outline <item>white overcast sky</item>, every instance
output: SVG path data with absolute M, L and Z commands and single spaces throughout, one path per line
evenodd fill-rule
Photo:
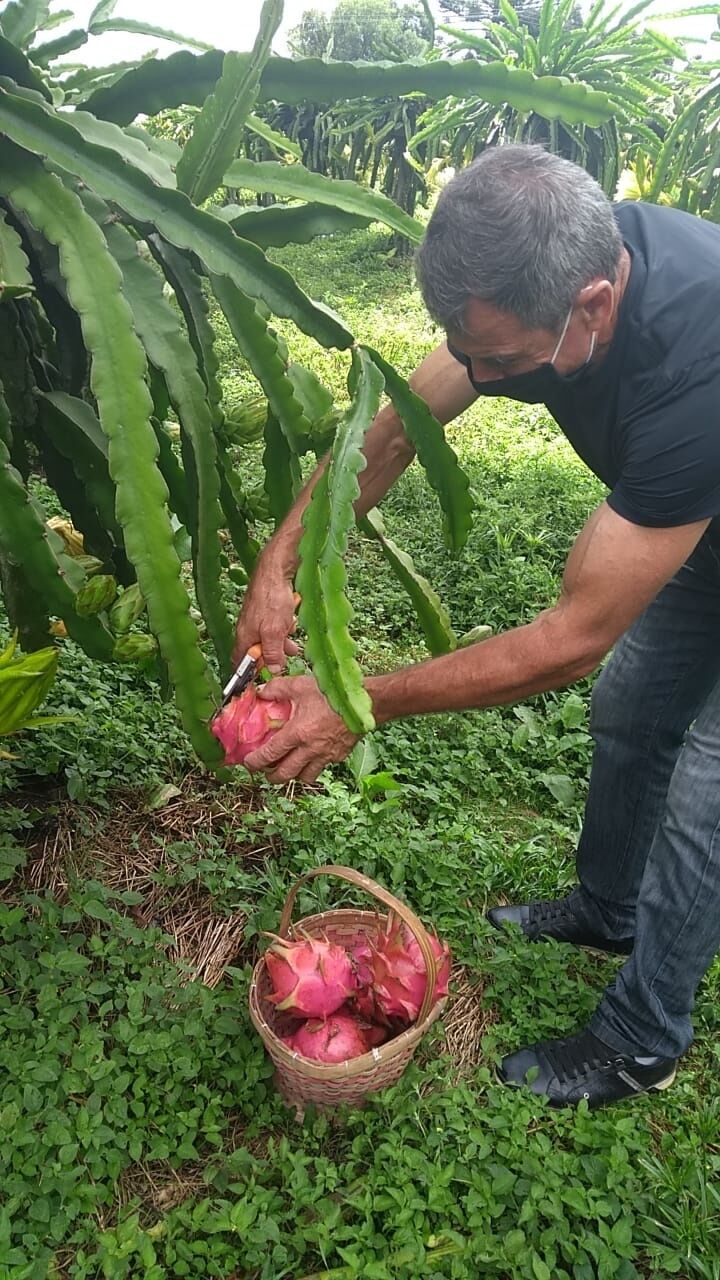
M 116 10 L 117 16 L 142 20 L 198 38 L 219 48 L 245 50 L 252 46 L 263 0 L 137 0 L 120 0 Z M 156 48 L 162 57 L 173 51 L 173 46 L 140 36 L 109 33 L 92 40 L 73 57 L 99 64 L 138 57 L 150 49 Z M 285 17 L 274 46 L 276 53 L 286 53 L 285 35 L 298 21 L 304 10 L 311 7 L 331 11 L 338 0 L 285 0 Z M 670 33 L 704 34 L 713 29 L 713 18 L 691 19 L 684 18 L 662 25 Z M 94 6 L 94 0 L 76 0 L 74 7 L 76 23 L 85 23 Z M 676 7 L 672 0 L 659 0 L 652 8 L 658 13 L 666 12 Z M 687 0 L 682 7 L 695 7 L 692 0 L 688 6 Z M 53 8 L 62 7 L 58 0 Z

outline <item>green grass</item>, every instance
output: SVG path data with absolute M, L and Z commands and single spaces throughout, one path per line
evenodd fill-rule
M 720 970 L 716 965 L 701 988 L 696 1013 L 697 1040 L 671 1092 L 599 1114 L 561 1113 L 495 1085 L 492 1066 L 504 1051 L 587 1020 L 617 962 L 497 937 L 481 919 L 486 903 L 519 895 L 551 894 L 573 883 L 573 860 L 590 758 L 586 683 L 520 708 L 404 722 L 375 735 L 380 764 L 401 786 L 396 792 L 354 783 L 347 768 L 328 774 L 322 786 L 291 797 L 263 785 L 247 807 L 244 790 L 183 782 L 192 763 L 173 708 L 142 672 L 94 667 L 68 643 L 50 708 L 74 711 L 74 723 L 17 740 L 18 761 L 1 766 L 6 803 L 0 823 L 0 875 L 26 871 L 0 903 L 1 1036 L 0 1278 L 54 1277 L 305 1279 L 417 1280 L 428 1275 L 455 1280 L 614 1280 L 720 1277 L 718 1030 Z M 398 1084 L 336 1122 L 309 1113 L 301 1126 L 281 1104 L 245 1008 L 250 968 L 261 930 L 273 929 L 292 878 L 323 861 L 354 864 L 405 898 L 450 941 L 457 959 L 482 984 L 488 1013 L 479 1064 L 459 1070 L 436 1029 Z M 436 500 L 414 466 L 382 505 L 389 529 L 441 591 L 458 633 L 485 621 L 498 630 L 524 621 L 552 601 L 571 541 L 602 493 L 542 412 L 495 404 L 475 409 L 449 430 L 479 499 L 475 528 L 464 554 L 452 560 L 442 545 Z M 382 235 L 372 232 L 277 255 L 313 294 L 335 308 L 407 374 L 435 341 L 406 267 L 384 260 Z M 211 897 L 217 912 L 246 914 L 245 947 L 217 990 L 179 983 L 178 969 L 164 958 L 159 931 L 140 927 L 133 915 L 147 892 L 107 887 L 108 856 L 145 857 L 149 845 L 165 851 L 153 881 L 165 892 Z M 424 656 L 421 633 L 405 598 L 374 545 L 357 538 L 349 556 L 355 632 L 366 669 L 380 670 Z M 182 835 L 142 811 L 149 791 L 168 781 L 183 786 L 189 829 Z M 72 851 L 60 865 L 46 852 L 56 896 L 31 875 L 44 836 L 56 825 L 72 834 Z M 314 366 L 341 399 L 346 362 L 300 339 L 291 354 Z M 353 895 L 325 882 L 299 898 L 302 915 Z M 222 333 L 224 382 L 251 391 L 251 381 Z M 118 822 L 118 786 L 136 818 Z M 246 450 L 248 473 L 257 475 L 258 450 Z

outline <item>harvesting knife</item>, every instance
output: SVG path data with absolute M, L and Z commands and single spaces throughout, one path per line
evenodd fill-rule
M 260 645 L 255 645 L 248 651 L 239 664 L 223 690 L 220 709 L 224 708 L 232 698 L 240 695 L 256 677 L 262 654 Z

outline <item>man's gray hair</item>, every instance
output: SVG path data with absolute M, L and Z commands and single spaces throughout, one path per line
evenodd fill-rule
M 416 257 L 416 269 L 425 304 L 432 317 L 447 330 L 461 332 L 469 299 L 479 298 L 516 317 L 529 327 L 560 328 L 579 290 L 596 276 L 614 282 L 623 245 L 610 202 L 597 183 L 584 169 L 535 145 L 507 145 L 490 148 L 452 179 L 441 194 Z

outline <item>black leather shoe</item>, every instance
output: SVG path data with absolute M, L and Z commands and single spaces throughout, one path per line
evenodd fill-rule
M 536 901 L 525 904 L 496 907 L 487 912 L 487 919 L 496 929 L 502 929 L 507 925 L 518 925 L 525 936 L 532 941 L 548 938 L 614 954 L 628 955 L 633 951 L 634 940 L 630 938 L 614 941 L 590 931 L 573 912 L 569 897 L 560 900 Z
M 505 1057 L 500 1064 L 498 1075 L 501 1082 L 516 1087 L 527 1087 L 537 1095 L 547 1095 L 551 1105 L 557 1107 L 577 1105 L 583 1098 L 592 1109 L 638 1094 L 664 1090 L 674 1082 L 677 1060 L 665 1058 L 636 1058 L 619 1054 L 588 1030 L 562 1039 L 541 1042 Z M 529 1071 L 534 1077 L 527 1081 Z

